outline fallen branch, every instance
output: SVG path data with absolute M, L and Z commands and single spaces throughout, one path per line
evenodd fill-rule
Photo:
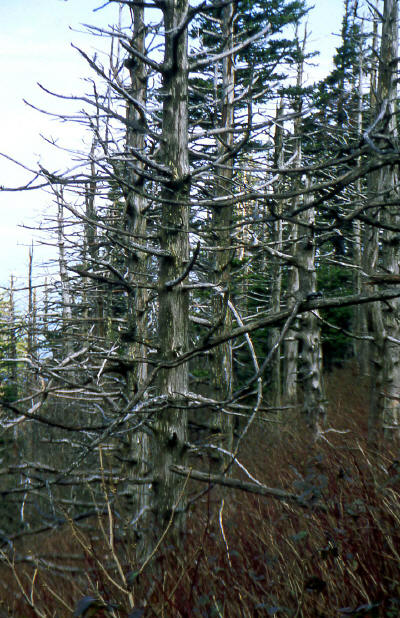
M 278 500 L 296 503 L 303 508 L 311 508 L 319 510 L 326 511 L 326 506 L 320 503 L 313 503 L 305 501 L 302 497 L 284 490 L 275 488 L 271 488 L 264 485 L 246 482 L 239 479 L 230 478 L 225 476 L 206 473 L 177 465 L 171 465 L 170 470 L 176 474 L 194 479 L 203 482 L 225 486 L 251 493 L 257 494 L 274 498 Z

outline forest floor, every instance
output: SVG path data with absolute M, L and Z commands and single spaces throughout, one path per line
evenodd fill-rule
M 329 431 L 311 448 L 301 428 L 271 416 L 254 427 L 239 458 L 252 475 L 267 486 L 285 489 L 303 496 L 306 508 L 235 490 L 213 489 L 205 493 L 190 513 L 184 546 L 178 550 L 165 539 L 154 561 L 158 566 L 137 576 L 132 560 L 132 545 L 121 532 L 112 513 L 83 527 L 72 526 L 16 544 L 16 552 L 22 560 L 0 565 L 0 617 L 45 617 L 90 616 L 198 618 L 275 617 L 312 618 L 354 616 L 395 618 L 400 616 L 400 463 L 395 443 L 386 445 L 384 454 L 374 456 L 367 452 L 366 443 L 368 400 L 368 385 L 350 367 L 335 370 L 326 377 L 329 406 Z M 138 590 L 148 595 L 146 609 L 132 612 Z M 89 596 L 111 604 L 108 609 L 96 608 Z M 205 489 L 193 481 L 193 490 Z M 39 563 L 32 557 L 40 553 Z

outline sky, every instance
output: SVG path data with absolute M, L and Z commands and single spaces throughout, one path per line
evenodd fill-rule
M 79 149 L 83 144 L 82 130 L 78 125 L 61 123 L 49 115 L 42 114 L 28 106 L 23 99 L 36 106 L 51 112 L 60 110 L 60 102 L 42 91 L 38 85 L 38 81 L 51 91 L 66 94 L 82 93 L 85 88 L 84 78 L 90 75 L 90 70 L 76 50 L 71 47 L 71 42 L 85 50 L 90 57 L 95 49 L 101 53 L 101 40 L 86 33 L 82 23 L 105 27 L 117 20 L 117 6 L 113 4 L 99 9 L 106 0 L 0 0 L 1 48 L 0 77 L 2 88 L 0 100 L 0 115 L 2 126 L 0 141 L 0 152 L 22 163 L 29 168 L 35 169 L 39 163 L 52 172 L 65 167 L 66 157 L 62 151 L 50 146 L 43 138 L 53 139 L 60 145 Z M 42 278 L 46 271 L 38 265 L 49 258 L 52 250 L 41 244 L 37 233 L 30 229 L 39 225 L 52 213 L 52 196 L 44 191 L 0 192 L 0 286 L 7 287 L 12 273 L 21 286 L 27 274 L 29 248 L 33 241 L 34 273 Z M 309 50 L 317 50 L 322 55 L 313 61 L 320 66 L 306 70 L 310 83 L 329 71 L 336 46 L 340 43 L 338 35 L 341 25 L 343 0 L 314 0 L 314 6 L 309 17 Z M 30 177 L 28 171 L 0 156 L 0 186 L 15 187 L 25 184 Z M 69 109 L 67 103 L 63 103 L 65 111 Z

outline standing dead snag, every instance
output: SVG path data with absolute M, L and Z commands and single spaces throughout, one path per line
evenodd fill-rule
M 160 158 L 168 171 L 168 176 L 161 189 L 161 216 L 160 245 L 166 256 L 160 259 L 159 276 L 158 317 L 159 356 L 162 363 L 174 361 L 188 350 L 189 298 L 180 278 L 189 260 L 189 186 L 188 129 L 188 43 L 187 26 L 181 27 L 187 17 L 189 6 L 188 0 L 166 0 L 162 8 L 165 28 L 162 85 L 163 106 L 162 111 L 162 138 Z M 171 464 L 183 464 L 186 459 L 187 427 L 187 412 L 185 406 L 185 397 L 188 391 L 188 363 L 172 367 L 162 369 L 159 378 L 159 393 L 166 398 L 166 406 L 159 411 L 153 427 L 154 440 L 151 446 L 155 478 L 152 531 L 158 539 L 168 523 L 181 494 L 182 481 L 170 472 Z M 180 512 L 183 513 L 184 499 L 181 495 Z M 172 286 L 166 283 L 178 281 Z M 184 515 L 176 515 L 180 521 Z
M 372 371 L 371 404 L 369 419 L 369 439 L 371 447 L 376 448 L 384 434 L 389 435 L 399 432 L 400 413 L 400 303 L 398 297 L 384 304 L 378 302 L 368 308 L 369 329 L 373 337 L 371 356 Z M 398 208 L 399 195 L 398 188 L 399 178 L 397 166 L 391 162 L 371 174 L 369 186 L 369 199 L 381 202 L 381 206 L 375 211 L 375 223 L 383 223 L 384 229 L 381 235 L 377 232 L 377 228 L 371 228 L 366 253 L 369 260 L 367 267 L 371 277 L 370 283 L 379 282 L 383 285 L 395 283 L 400 276 L 400 254 L 398 238 L 398 230 L 400 223 Z M 378 157 L 391 149 L 395 152 L 398 147 L 398 136 L 396 112 L 398 83 L 398 45 L 399 9 L 398 0 L 385 0 L 382 19 L 381 47 L 379 55 L 378 76 L 374 113 L 376 120 L 366 132 L 371 147 L 378 152 Z M 376 270 L 381 266 L 384 274 L 377 282 Z M 374 143 L 373 131 L 379 128 L 379 135 Z
M 233 131 L 235 110 L 234 106 L 235 86 L 235 63 L 234 54 L 229 52 L 234 46 L 234 28 L 236 8 L 230 1 L 221 11 L 221 33 L 224 43 L 223 52 L 227 55 L 213 68 L 217 76 L 221 70 L 221 97 L 219 101 L 215 101 L 215 105 L 221 108 L 221 128 L 224 132 L 223 137 L 218 145 L 218 154 L 224 161 L 220 168 L 216 165 L 216 197 L 227 197 L 232 195 L 234 158 L 228 156 L 234 149 L 234 135 Z M 213 320 L 217 326 L 216 333 L 229 332 L 232 323 L 227 301 L 232 293 L 231 277 L 233 204 L 223 206 L 215 205 L 212 215 L 212 230 L 215 244 L 224 248 L 214 254 L 213 273 L 215 286 L 212 309 Z M 229 399 L 232 393 L 233 373 L 232 341 L 227 341 L 216 348 L 213 353 L 211 382 L 212 396 L 218 401 Z M 221 410 L 211 410 L 210 429 L 219 433 L 227 450 L 232 451 L 233 419 Z M 224 468 L 223 456 L 218 467 Z

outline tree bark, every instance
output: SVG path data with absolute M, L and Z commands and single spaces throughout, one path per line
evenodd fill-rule
M 148 376 L 147 349 L 145 342 L 148 338 L 148 310 L 149 292 L 145 285 L 149 259 L 147 254 L 131 248 L 126 255 L 129 282 L 134 293 L 129 296 L 127 333 L 134 333 L 135 341 L 129 345 L 129 354 L 135 362 L 134 370 L 128 376 L 128 397 L 132 397 L 144 384 Z M 145 478 L 151 468 L 150 440 L 147 431 L 139 431 L 128 435 L 129 449 L 128 456 L 129 464 L 128 475 L 132 481 L 128 485 L 129 499 L 133 498 L 133 511 L 129 517 L 135 521 L 136 540 L 136 558 L 139 564 L 146 558 L 149 550 L 147 538 L 150 520 L 151 496 L 151 484 L 135 484 L 136 478 Z M 125 230 L 129 231 L 133 240 L 142 244 L 147 233 L 147 221 L 145 213 L 147 202 L 143 194 L 144 178 L 140 173 L 144 166 L 141 160 L 135 161 L 136 171 L 131 171 L 127 164 L 126 175 L 129 188 L 125 196 Z M 145 109 L 147 98 L 147 70 L 143 61 L 130 55 L 125 63 L 129 70 L 130 80 L 129 93 Z M 127 154 L 131 157 L 135 152 L 142 153 L 145 148 L 145 132 L 131 128 L 139 126 L 142 120 L 136 107 L 128 99 L 127 106 L 127 124 L 126 147 Z M 144 6 L 135 5 L 131 8 L 132 32 L 131 46 L 144 57 L 146 30 L 144 20 Z
M 324 403 L 322 353 L 320 331 L 320 325 L 318 317 L 318 309 L 301 315 L 299 322 L 299 333 L 298 337 L 301 344 L 300 367 L 300 379 L 302 383 L 303 397 L 303 411 L 308 423 L 316 438 L 326 415 Z M 302 217 L 309 226 L 298 246 L 297 257 L 299 268 L 299 291 L 302 297 L 310 299 L 317 291 L 317 280 L 315 262 L 315 242 L 312 227 L 315 221 L 315 215 L 314 208 L 309 208 Z
M 221 334 L 230 330 L 232 321 L 226 300 L 231 295 L 231 277 L 232 243 L 231 239 L 233 215 L 233 206 L 217 207 L 213 210 L 212 228 L 216 245 L 226 249 L 215 252 L 213 282 L 217 286 L 212 309 L 214 323 L 219 325 L 215 332 Z M 234 58 L 231 54 L 222 59 L 222 95 L 221 99 L 222 115 L 221 127 L 227 130 L 221 139 L 219 147 L 220 156 L 228 153 L 232 148 L 234 141 L 232 129 L 234 125 L 234 108 L 235 74 Z M 213 350 L 212 357 L 211 388 L 212 394 L 217 401 L 227 400 L 232 394 L 233 368 L 232 345 L 230 340 Z M 211 429 L 220 433 L 224 448 L 230 451 L 232 447 L 233 426 L 232 417 L 227 416 L 223 411 L 212 412 Z M 232 2 L 222 8 L 222 35 L 225 43 L 223 52 L 229 51 L 234 45 L 234 34 L 233 29 L 235 8 Z M 232 188 L 233 166 L 233 159 L 229 158 L 217 171 L 217 196 L 226 196 L 231 194 Z M 224 467 L 224 457 L 220 463 Z
M 397 298 L 374 307 L 370 310 L 370 324 L 374 338 L 373 349 L 373 383 L 374 395 L 371 399 L 371 406 L 369 420 L 369 438 L 370 446 L 376 448 L 382 435 L 399 435 L 400 408 L 400 303 Z M 379 142 L 379 149 L 398 148 L 398 142 L 396 112 L 397 100 L 398 36 L 398 0 L 384 0 L 382 29 L 378 71 L 378 82 L 376 98 L 376 115 L 384 108 L 383 125 L 378 133 L 382 136 Z M 371 188 L 375 194 L 388 202 L 376 216 L 386 225 L 398 227 L 400 222 L 397 206 L 390 206 L 390 200 L 398 200 L 398 191 L 397 187 L 399 179 L 397 168 L 392 165 L 384 167 L 372 177 Z M 377 259 L 378 251 L 381 246 L 382 257 L 380 265 L 385 273 L 396 276 L 400 273 L 399 263 L 400 255 L 397 234 L 385 228 L 380 239 L 374 231 L 373 238 L 372 257 L 370 267 L 378 266 Z
M 270 404 L 275 407 L 279 408 L 282 404 L 282 385 L 281 350 L 280 345 L 272 361 L 271 372 L 271 381 Z M 276 258 L 271 267 L 271 308 L 273 312 L 279 312 L 281 308 L 282 280 L 282 267 Z M 276 111 L 277 124 L 276 122 L 274 141 L 274 168 L 282 168 L 284 164 L 283 133 L 283 128 L 279 119 L 283 114 L 285 108 L 282 99 Z M 274 224 L 272 235 L 273 248 L 282 252 L 283 230 L 283 220 L 276 220 Z M 270 340 L 270 348 L 272 349 L 280 337 L 280 329 L 271 329 Z M 278 204 L 277 213 L 281 215 L 282 209 L 282 204 Z M 280 190 L 278 181 L 275 186 L 277 193 Z M 290 388 L 290 381 L 287 386 Z
M 164 184 L 161 193 L 162 204 L 160 237 L 162 250 L 169 256 L 160 259 L 158 313 L 160 359 L 163 364 L 174 360 L 188 350 L 188 294 L 179 278 L 184 272 L 189 259 L 189 205 L 188 119 L 187 115 L 188 83 L 187 30 L 178 28 L 188 14 L 188 0 L 166 0 L 163 6 L 165 37 L 165 50 L 163 84 L 163 114 L 161 160 L 169 168 L 170 180 Z M 158 539 L 173 515 L 175 519 L 176 543 L 184 524 L 183 510 L 185 499 L 182 494 L 184 481 L 172 473 L 169 467 L 173 464 L 184 464 L 186 457 L 187 429 L 187 411 L 185 407 L 185 397 L 188 391 L 188 363 L 165 369 L 160 372 L 159 389 L 161 395 L 165 397 L 166 405 L 158 414 L 154 424 L 154 447 L 151 452 L 154 470 L 153 528 Z

